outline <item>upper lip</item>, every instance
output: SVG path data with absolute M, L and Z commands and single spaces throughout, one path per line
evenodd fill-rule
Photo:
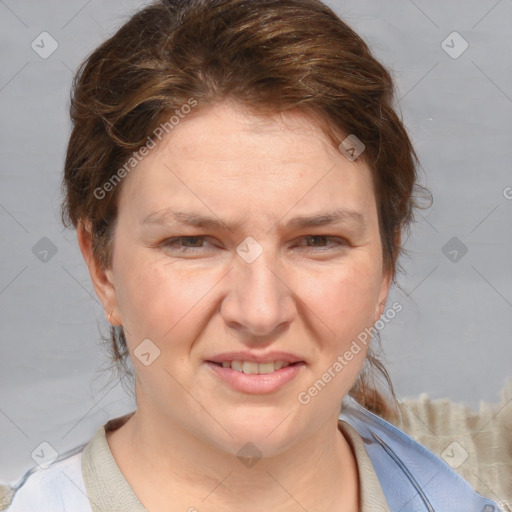
M 273 361 L 283 361 L 288 363 L 305 362 L 300 356 L 287 352 L 274 351 L 263 354 L 256 354 L 252 352 L 240 351 L 235 352 L 228 352 L 213 356 L 207 359 L 207 361 L 219 363 L 226 361 L 250 361 L 259 363 L 263 363 Z

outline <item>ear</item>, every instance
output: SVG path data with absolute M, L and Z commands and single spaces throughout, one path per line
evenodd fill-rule
M 383 314 L 389 291 L 392 279 L 391 271 L 387 274 L 383 273 L 380 289 L 375 311 L 374 324 L 380 317 Z M 401 238 L 401 233 L 399 229 L 395 235 L 395 246 L 400 248 Z
M 388 274 L 383 274 L 380 288 L 375 310 L 375 314 L 373 322 L 375 323 L 380 317 L 383 314 L 387 299 L 391 283 L 392 277 L 390 273 Z
M 104 308 L 107 319 L 112 325 L 119 326 L 123 324 L 118 320 L 118 307 L 115 286 L 114 288 L 113 274 L 111 269 L 105 269 L 97 260 L 93 252 L 92 245 L 91 226 L 89 221 L 79 222 L 76 229 L 79 246 L 82 254 L 87 265 L 94 288 Z

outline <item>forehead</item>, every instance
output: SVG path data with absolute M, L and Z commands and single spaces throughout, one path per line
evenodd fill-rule
M 306 113 L 298 110 L 268 115 L 259 114 L 232 100 L 227 100 L 185 116 L 166 136 L 155 153 L 163 152 L 172 147 L 174 155 L 186 158 L 200 158 L 204 156 L 209 159 L 230 160 L 248 160 L 253 154 L 265 161 L 301 161 L 303 155 L 320 156 L 339 156 L 339 152 L 325 132 L 327 125 L 316 113 Z M 293 146 L 294 152 L 289 152 Z
M 362 160 L 350 161 L 338 151 L 314 118 L 298 112 L 263 117 L 255 116 L 236 104 L 223 102 L 182 120 L 130 173 L 121 196 L 145 217 L 150 213 L 168 207 L 176 206 L 175 202 L 185 198 L 207 212 L 208 204 L 226 208 L 231 204 L 235 210 L 243 208 L 246 213 L 262 214 L 266 208 L 287 210 L 296 202 L 309 209 L 331 205 L 352 210 L 364 208 L 373 197 L 373 189 L 370 171 Z

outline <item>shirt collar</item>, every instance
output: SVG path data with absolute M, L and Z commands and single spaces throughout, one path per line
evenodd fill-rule
M 110 420 L 102 426 L 98 428 L 95 434 L 84 449 L 82 456 L 82 471 L 88 495 L 94 512 L 110 512 L 114 510 L 128 510 L 132 512 L 147 512 L 121 472 L 114 458 L 107 441 L 105 433 L 111 430 L 115 430 L 124 424 L 135 412 L 132 412 Z M 339 420 L 338 427 L 352 448 L 357 462 L 360 490 L 360 498 L 361 512 L 390 512 L 379 481 L 361 437 L 355 428 L 343 420 Z

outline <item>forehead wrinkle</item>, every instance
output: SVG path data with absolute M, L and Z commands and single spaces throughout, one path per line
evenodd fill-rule
M 227 223 L 218 218 L 207 216 L 197 212 L 189 212 L 179 211 L 172 208 L 166 208 L 152 213 L 143 219 L 142 224 L 159 224 L 173 221 L 182 225 L 188 225 L 201 228 L 220 229 L 226 229 L 233 231 L 238 229 L 247 221 L 241 221 L 234 223 Z M 338 224 L 344 224 L 353 225 L 364 230 L 367 226 L 367 220 L 363 213 L 357 211 L 345 209 L 338 209 L 331 211 L 321 212 L 317 214 L 297 216 L 293 218 L 281 225 L 283 229 L 297 229 L 309 227 L 317 227 Z

